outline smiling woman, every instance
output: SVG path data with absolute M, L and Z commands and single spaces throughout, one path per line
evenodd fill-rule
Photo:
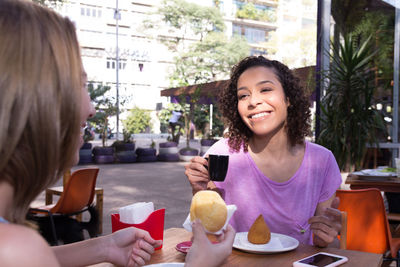
M 220 98 L 220 109 L 225 119 L 228 130 L 226 137 L 212 146 L 207 153 L 229 155 L 229 163 L 226 179 L 222 182 L 214 182 L 209 180 L 208 163 L 206 159 L 199 157 L 194 158 L 186 167 L 186 172 L 194 193 L 200 190 L 213 189 L 220 192 L 227 204 L 235 204 L 238 208 L 230 222 L 237 232 L 247 232 L 260 213 L 264 218 L 272 232 L 288 235 L 297 239 L 303 243 L 325 246 L 334 241 L 341 227 L 340 216 L 335 198 L 335 192 L 341 184 L 341 175 L 333 154 L 324 147 L 305 141 L 305 136 L 309 133 L 310 105 L 304 90 L 299 84 L 299 79 L 282 63 L 259 56 L 246 58 L 233 67 L 229 84 L 222 92 Z

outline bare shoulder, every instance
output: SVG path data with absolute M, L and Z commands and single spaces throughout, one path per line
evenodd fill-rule
M 35 231 L 23 226 L 12 224 L 0 224 L 0 258 L 1 266 L 59 266 L 53 251 L 43 238 Z

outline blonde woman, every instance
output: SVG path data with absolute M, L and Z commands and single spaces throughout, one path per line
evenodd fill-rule
M 82 134 L 87 119 L 95 113 L 85 87 L 86 75 L 83 69 L 74 26 L 69 19 L 63 18 L 52 11 L 27 1 L 15 0 L 0 0 L 0 266 L 84 266 L 104 262 L 108 262 L 121 266 L 140 266 L 150 259 L 155 247 L 162 245 L 160 240 L 153 240 L 147 232 L 133 227 L 124 229 L 110 235 L 62 246 L 50 247 L 36 231 L 25 226 L 25 217 L 31 201 L 41 192 L 56 181 L 64 171 L 77 163 L 79 149 L 83 143 Z M 200 222 L 194 225 L 195 238 L 193 247 L 189 253 L 187 266 L 218 266 L 231 252 L 234 235 L 233 229 L 229 228 L 225 235 L 220 237 L 222 243 L 212 247 L 206 236 L 202 226 Z
M 113 234 L 73 244 L 51 248 L 37 232 L 24 226 L 25 215 L 32 200 L 47 187 L 53 184 L 63 173 L 77 162 L 79 148 L 83 142 L 81 132 L 88 118 L 94 114 L 94 110 L 85 87 L 86 78 L 83 69 L 74 26 L 70 20 L 62 17 L 51 11 L 30 2 L 1 0 L 0 5 L 0 154 L 0 260 L 2 266 L 79 266 L 93 264 L 100 262 L 109 262 L 119 265 L 135 266 L 144 265 L 161 241 L 153 240 L 147 232 L 133 228 L 128 228 Z

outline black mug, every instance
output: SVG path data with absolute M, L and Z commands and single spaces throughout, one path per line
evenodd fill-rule
M 225 177 L 228 169 L 229 157 L 228 155 L 215 155 L 211 154 L 209 155 L 208 156 L 208 168 L 209 176 L 211 181 L 219 181 L 221 182 L 225 180 Z

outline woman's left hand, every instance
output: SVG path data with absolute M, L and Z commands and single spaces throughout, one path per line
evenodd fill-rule
M 311 217 L 308 222 L 310 224 L 310 228 L 313 232 L 313 241 L 314 245 L 321 247 L 325 247 L 329 244 L 336 240 L 339 233 L 341 229 L 341 212 L 337 209 L 339 205 L 339 198 L 335 197 L 331 202 L 329 207 L 324 207 L 324 203 L 320 203 L 321 207 L 317 207 L 317 211 L 315 216 Z
M 145 265 L 147 261 L 149 261 L 154 251 L 154 249 L 162 244 L 162 240 L 154 240 L 147 231 L 146 231 L 132 227 L 129 227 L 118 231 L 108 236 L 108 241 L 105 245 L 107 250 L 107 261 L 120 266 L 141 266 Z

